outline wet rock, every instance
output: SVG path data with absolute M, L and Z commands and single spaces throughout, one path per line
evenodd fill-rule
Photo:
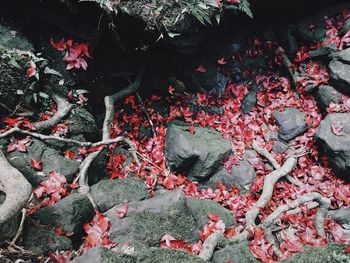
M 316 97 L 315 95 L 318 105 L 324 110 L 325 110 L 329 107 L 330 103 L 338 103 L 340 100 L 342 96 L 342 94 L 334 88 L 332 86 L 326 85 L 322 85 L 318 87 L 316 93 Z
M 10 164 L 20 171 L 33 186 L 34 187 L 38 186 L 41 182 L 47 179 L 47 174 L 52 171 L 58 172 L 66 176 L 67 181 L 71 181 L 73 177 L 79 168 L 79 164 L 77 161 L 68 159 L 64 157 L 57 151 L 53 149 L 48 147 L 43 143 L 39 140 L 33 139 L 31 143 L 27 148 L 27 151 L 25 152 L 14 151 L 7 154 L 7 158 Z M 43 168 L 41 172 L 45 173 L 46 175 L 43 175 L 34 169 L 31 165 L 31 159 L 37 160 L 41 160 Z
M 76 108 L 71 111 L 71 112 L 67 119 L 67 120 L 69 124 L 69 133 L 72 135 L 78 135 L 82 134 L 85 138 L 85 139 L 89 141 L 93 141 L 98 135 L 98 130 L 94 118 L 91 113 L 89 113 L 86 109 L 82 108 Z
M 43 224 L 52 226 L 56 228 L 61 228 L 65 232 L 71 233 L 80 234 L 84 223 L 91 221 L 94 214 L 94 209 L 87 196 L 78 194 L 71 194 L 60 201 L 51 206 L 42 208 L 33 215 L 34 219 L 38 220 Z
M 223 138 L 219 133 L 208 128 L 195 127 L 195 133 L 193 134 L 187 130 L 191 127 L 176 123 L 171 123 L 168 128 L 166 136 L 165 148 L 167 161 L 170 168 L 176 171 L 186 171 L 190 179 L 204 180 L 207 179 L 220 167 L 221 163 L 227 155 L 231 153 L 231 144 Z
M 153 198 L 141 201 L 131 202 L 128 205 L 128 211 L 125 217 L 121 219 L 118 219 L 114 208 L 110 209 L 106 214 L 111 221 L 111 227 L 109 233 L 110 239 L 119 243 L 128 242 L 138 250 L 147 247 L 155 246 L 159 244 L 160 240 L 165 234 L 169 234 L 180 240 L 195 241 L 199 239 L 199 233 L 202 225 L 209 221 L 206 213 L 217 213 L 222 216 L 223 222 L 228 226 L 234 222 L 230 215 L 230 211 L 224 208 L 220 208 L 215 204 L 201 200 L 188 199 L 180 189 L 173 191 L 166 191 L 162 194 L 158 194 Z
M 239 164 L 232 167 L 231 176 L 233 183 L 240 191 L 241 192 L 245 192 L 249 190 L 256 176 L 255 170 L 254 169 L 250 164 L 249 162 L 244 160 L 239 163 Z
M 326 153 L 329 159 L 332 168 L 337 176 L 342 177 L 346 179 L 350 179 L 350 173 L 349 175 L 350 167 L 350 113 L 334 113 L 332 114 L 328 114 L 324 120 L 322 121 L 317 130 L 316 135 L 320 148 Z M 334 129 L 339 129 L 339 131 L 335 133 Z
M 43 227 L 36 226 L 30 225 L 25 228 L 23 235 L 23 244 L 24 248 L 35 253 L 46 254 L 50 252 L 70 250 L 72 248 L 72 244 L 71 240 L 63 235 L 59 235 L 53 230 Z
M 144 182 L 140 179 L 130 177 L 125 179 L 103 180 L 96 184 L 92 186 L 90 192 L 98 207 L 101 212 L 104 212 L 109 209 L 116 205 L 121 204 L 128 203 L 132 201 L 139 201 L 150 197 L 148 192 L 147 187 Z
M 340 224 L 350 224 L 350 208 L 339 208 L 341 209 L 331 210 L 328 213 L 333 220 Z
M 275 141 L 273 147 L 273 151 L 277 153 L 282 153 L 286 152 L 289 148 L 289 146 L 283 142 L 279 141 Z
M 323 263 L 335 263 L 350 262 L 350 256 L 344 253 L 343 251 L 347 245 L 342 243 L 331 243 L 326 246 L 317 248 L 305 247 L 305 251 L 297 254 L 293 257 L 279 261 L 282 263 L 306 263 L 304 262 L 313 263 L 319 263 L 321 258 Z
M 104 247 L 94 247 L 86 252 L 81 256 L 75 259 L 72 263 L 111 263 L 115 262 L 130 263 L 136 263 L 136 258 L 125 254 L 120 254 L 116 253 L 111 250 Z
M 279 136 L 282 140 L 287 141 L 289 141 L 300 135 L 305 132 L 306 128 L 306 124 L 304 118 L 305 117 L 304 113 L 303 113 L 296 109 L 292 108 L 287 108 L 286 110 L 282 112 L 278 111 L 274 112 L 273 116 L 274 116 L 279 127 Z
M 334 53 L 338 51 L 338 50 L 335 44 L 331 44 L 323 46 L 322 46 L 314 50 L 310 51 L 309 56 L 312 59 L 327 58 L 330 56 Z
M 149 248 L 151 249 L 144 250 L 141 254 L 137 259 L 137 263 L 163 263 L 167 262 L 176 263 L 204 263 L 204 261 L 196 255 L 188 253 L 188 252 L 166 248 Z
M 350 76 L 348 73 L 350 70 L 350 64 L 346 64 L 338 60 L 332 60 L 328 66 L 331 79 L 332 82 L 335 88 L 344 93 L 349 94 L 350 94 Z
M 250 263 L 254 263 L 261 262 L 258 260 L 251 254 L 248 242 L 246 241 L 245 241 L 238 244 L 226 246 L 224 249 L 219 250 L 214 253 L 212 258 L 211 261 L 213 263 L 221 263 L 231 261 L 229 262 Z

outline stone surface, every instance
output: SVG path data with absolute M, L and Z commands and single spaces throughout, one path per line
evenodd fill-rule
M 332 219 L 336 222 L 340 224 L 350 224 L 350 208 L 339 208 L 341 209 L 331 210 L 330 209 L 329 214 Z
M 118 263 L 116 262 L 125 263 L 136 263 L 136 258 L 125 254 L 119 254 L 112 251 L 111 250 L 104 247 L 94 247 L 86 252 L 81 256 L 75 259 L 72 263 Z
M 316 93 L 316 99 L 318 104 L 321 108 L 321 109 L 325 110 L 329 107 L 330 103 L 338 103 L 340 100 L 342 96 L 342 94 L 333 87 L 328 85 L 322 85 L 318 87 Z
M 192 126 L 187 126 L 177 123 L 171 123 L 168 128 L 166 136 L 165 148 L 167 161 L 170 168 L 175 171 L 186 171 L 190 179 L 205 180 L 213 174 L 219 167 L 226 156 L 231 153 L 231 144 L 223 138 L 219 133 L 208 128 L 195 127 L 195 133 L 193 134 L 187 130 Z
M 287 108 L 282 112 L 278 111 L 274 112 L 273 116 L 274 116 L 279 127 L 279 136 L 282 140 L 287 141 L 289 141 L 302 134 L 306 129 L 306 124 L 304 118 L 305 117 L 304 113 L 303 113 L 296 109 L 292 108 Z
M 350 179 L 350 113 L 333 113 L 327 115 L 325 119 L 322 121 L 317 130 L 316 135 L 320 148 L 326 153 L 329 159 L 331 165 L 336 175 L 342 177 L 346 179 Z M 338 136 L 334 133 L 333 129 L 338 127 L 342 128 Z
M 64 157 L 57 151 L 53 149 L 48 147 L 42 142 L 38 140 L 33 139 L 31 143 L 27 148 L 27 151 L 25 152 L 14 151 L 7 154 L 7 158 L 11 165 L 18 169 L 34 187 L 38 186 L 41 182 L 47 179 L 48 177 L 44 175 L 38 175 L 38 171 L 34 170 L 30 163 L 32 159 L 42 161 L 42 172 L 47 173 L 54 171 L 58 172 L 66 176 L 67 180 L 68 181 L 72 180 L 74 174 L 78 171 L 79 167 L 79 163 L 74 160 L 70 160 Z
M 109 233 L 110 239 L 119 243 L 128 242 L 138 250 L 146 247 L 150 247 L 158 245 L 160 240 L 165 234 L 169 234 L 179 240 L 185 240 L 190 242 L 199 240 L 199 233 L 202 226 L 209 221 L 207 213 L 218 213 L 227 227 L 233 224 L 234 220 L 229 210 L 221 207 L 212 201 L 198 200 L 186 197 L 181 190 L 175 190 L 173 191 L 165 191 L 164 193 L 156 194 L 153 198 L 141 201 L 131 202 L 128 205 L 128 211 L 125 217 L 121 219 L 117 218 L 116 212 L 114 208 L 110 209 L 106 214 L 111 221 L 111 227 Z
M 254 169 L 250 164 L 249 162 L 244 160 L 245 161 L 242 161 L 238 164 L 232 167 L 231 176 L 233 185 L 235 185 L 240 191 L 241 192 L 245 192 L 249 190 L 256 176 L 255 170 Z
M 82 134 L 85 138 L 86 140 L 90 141 L 96 139 L 98 135 L 98 130 L 94 118 L 91 113 L 89 113 L 86 109 L 82 108 L 76 108 L 71 111 L 71 112 L 67 119 L 67 120 L 69 124 L 69 133 L 72 135 L 78 135 Z
M 82 228 L 84 223 L 91 221 L 94 214 L 94 209 L 87 196 L 76 194 L 71 194 L 60 201 L 51 206 L 42 208 L 33 215 L 34 219 L 38 220 L 43 224 L 52 226 L 56 228 L 61 228 L 64 232 L 81 234 Z
M 23 245 L 25 249 L 34 252 L 34 253 L 47 254 L 50 252 L 70 250 L 72 248 L 72 244 L 71 240 L 63 235 L 59 235 L 53 230 L 44 227 L 40 227 L 32 225 L 30 225 L 25 228 L 23 235 Z
M 19 226 L 20 222 L 20 216 L 15 216 L 17 217 L 11 218 L 2 224 L 0 224 L 0 244 L 5 241 L 8 240 L 10 240 L 15 236 Z M 0 206 L 2 205 L 5 200 L 5 194 L 2 194 L 0 191 Z
M 171 249 L 167 248 L 152 248 L 150 249 L 144 250 L 137 259 L 137 263 L 192 263 L 205 263 L 202 259 L 197 256 L 193 254 L 188 253 L 184 251 Z
M 332 60 L 329 64 L 328 69 L 329 67 L 329 72 L 332 84 L 333 84 L 335 88 L 347 94 L 350 94 L 350 76 L 348 73 L 350 70 L 350 64 L 346 64 L 338 60 Z
M 350 262 L 350 255 L 343 252 L 344 248 L 348 245 L 340 243 L 331 243 L 324 247 L 314 248 L 306 247 L 304 252 L 296 254 L 296 256 L 280 261 L 282 263 L 320 263 L 318 262 L 327 263 L 346 263 Z
M 91 194 L 101 212 L 104 212 L 109 209 L 116 205 L 121 204 L 127 203 L 133 201 L 139 201 L 150 197 L 146 184 L 140 179 L 130 177 L 125 179 L 103 180 L 96 184 L 91 187 Z
M 214 252 L 213 256 L 211 260 L 212 263 L 222 263 L 229 262 L 250 263 L 254 263 L 261 262 L 258 260 L 251 254 L 248 242 L 245 241 L 238 244 L 226 246 L 225 248 Z
M 277 140 L 276 142 L 275 140 L 273 147 L 273 151 L 277 153 L 282 153 L 286 152 L 289 148 L 289 146 L 283 142 Z

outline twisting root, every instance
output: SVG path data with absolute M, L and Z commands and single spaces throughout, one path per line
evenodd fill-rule
M 17 215 L 26 204 L 31 195 L 32 187 L 23 175 L 16 169 L 9 164 L 2 150 L 0 148 L 0 182 L 2 186 L 2 189 L 6 195 L 6 198 L 4 202 L 0 207 L 0 225 L 12 217 Z
M 203 248 L 199 255 L 199 257 L 203 259 L 205 262 L 209 262 L 211 258 L 216 247 L 224 237 L 222 233 L 220 232 L 214 232 L 205 240 L 203 244 Z
M 275 159 L 272 155 L 271 153 L 270 153 L 265 149 L 259 146 L 257 142 L 255 141 L 253 141 L 252 148 L 258 153 L 267 159 L 271 164 L 274 168 L 275 170 L 280 169 L 281 166 Z M 291 183 L 297 186 L 301 186 L 304 184 L 298 180 L 287 174 L 286 177 L 287 180 Z
M 324 219 L 328 212 L 331 203 L 329 199 L 324 197 L 320 194 L 316 192 L 313 192 L 306 195 L 300 197 L 292 202 L 288 204 L 283 205 L 277 208 L 273 213 L 268 216 L 263 224 L 265 235 L 267 240 L 274 245 L 273 249 L 277 256 L 282 256 L 282 254 L 278 247 L 275 243 L 275 240 L 272 233 L 272 227 L 281 214 L 288 211 L 293 211 L 301 205 L 308 202 L 313 201 L 317 202 L 319 204 L 319 208 L 316 214 L 315 219 L 315 227 L 318 233 L 321 237 L 326 238 L 325 230 L 323 224 Z
M 61 97 L 55 94 L 51 98 L 56 102 L 57 106 L 57 112 L 50 119 L 34 123 L 34 125 L 35 129 L 40 130 L 48 129 L 52 128 L 60 122 L 71 110 L 74 106 L 74 105 L 69 103 L 68 101 Z

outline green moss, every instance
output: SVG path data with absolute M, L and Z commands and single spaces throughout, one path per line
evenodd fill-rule
M 170 249 L 166 248 L 151 248 L 151 249 L 144 252 L 144 254 L 139 256 L 137 260 L 137 263 L 190 263 L 188 262 L 195 263 L 204 263 L 204 261 L 197 256 L 188 253 L 183 251 Z
M 327 263 L 350 263 L 350 256 L 342 251 L 347 245 L 339 243 L 333 243 L 325 247 L 315 248 L 311 248 L 309 247 L 305 249 L 305 252 L 300 253 L 293 257 L 280 261 L 286 263 L 320 263 L 318 262 Z

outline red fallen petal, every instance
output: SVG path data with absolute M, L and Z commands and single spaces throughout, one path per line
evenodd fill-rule
M 173 86 L 171 84 L 168 88 L 168 92 L 173 95 L 174 94 L 175 88 L 171 87 Z
M 31 159 L 31 166 L 35 169 L 40 171 L 41 169 L 42 171 L 42 164 L 41 160 L 37 160 Z
M 200 73 L 205 73 L 206 72 L 206 68 L 204 68 L 204 67 L 200 65 L 201 66 L 197 66 L 199 67 L 195 70 Z
M 217 62 L 219 65 L 223 65 L 227 64 L 227 63 L 224 58 L 222 58 L 217 61 Z
M 350 245 L 346 247 L 343 252 L 346 253 L 350 253 Z
M 191 134 L 195 134 L 195 128 L 194 127 L 190 127 L 185 130 L 189 131 Z
M 58 228 L 55 230 L 58 235 L 63 235 L 64 234 L 64 230 L 63 232 L 62 228 Z
M 128 208 L 128 204 L 123 205 L 125 206 L 115 208 L 117 216 L 119 219 L 123 218 L 127 214 Z

